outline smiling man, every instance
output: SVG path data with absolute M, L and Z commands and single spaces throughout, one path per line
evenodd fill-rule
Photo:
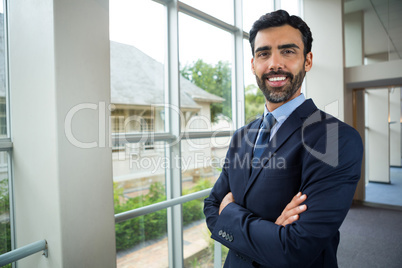
M 301 86 L 306 73 L 312 68 L 313 56 L 311 51 L 312 37 L 309 27 L 298 16 L 290 16 L 286 11 L 280 10 L 264 15 L 255 22 L 250 32 L 250 40 L 253 56 L 251 66 L 259 87 L 266 99 L 264 117 L 256 120 L 236 131 L 232 139 L 221 174 L 205 202 L 204 211 L 211 237 L 230 249 L 223 267 L 337 267 L 336 254 L 340 236 L 339 229 L 350 207 L 360 175 L 363 147 L 359 134 L 351 127 L 318 109 L 311 99 L 306 100 L 301 91 Z M 323 84 L 323 92 L 328 89 Z

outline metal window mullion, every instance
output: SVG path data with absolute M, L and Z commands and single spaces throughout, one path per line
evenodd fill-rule
M 11 250 L 17 249 L 16 248 L 15 225 L 14 198 L 14 188 L 13 171 L 12 156 L 12 152 L 11 150 L 8 154 L 8 177 L 9 175 L 8 181 L 9 201 L 10 207 L 9 216 L 10 226 L 11 246 Z M 14 262 L 12 265 L 13 268 L 17 266 Z
M 232 130 L 229 130 L 225 131 L 208 131 L 202 132 L 204 131 L 196 132 L 185 132 L 181 134 L 180 138 L 181 140 L 196 139 L 209 138 L 226 137 L 230 137 L 233 135 L 234 131 Z
M 6 106 L 6 115 L 7 139 L 2 139 L 1 144 L 1 151 L 8 151 L 8 186 L 10 210 L 9 213 L 10 228 L 11 244 L 11 250 L 15 250 L 16 246 L 15 222 L 14 197 L 14 188 L 13 165 L 13 160 L 12 153 L 13 144 L 11 138 L 11 120 L 10 97 L 10 91 L 9 68 L 9 35 L 8 30 L 9 20 L 8 16 L 9 12 L 9 5 L 7 0 L 3 0 L 3 20 L 4 42 L 4 54 L 5 60 L 4 64 L 5 72 Z M 11 267 L 16 268 L 16 263 L 12 263 Z
M 138 208 L 120 213 L 115 215 L 115 223 L 119 223 L 141 216 L 145 215 L 174 206 L 178 204 L 182 204 L 193 200 L 207 196 L 210 192 L 212 188 L 208 188 L 194 193 L 187 194 L 187 195 L 172 199 L 156 203 L 143 207 Z
M 244 83 L 244 57 L 243 44 L 244 40 L 243 25 L 243 21 L 242 14 L 243 10 L 242 6 L 244 1 L 238 1 L 234 0 L 234 5 L 235 27 L 240 31 L 236 31 L 234 35 L 234 65 L 232 79 L 233 83 L 232 90 L 232 108 L 233 122 L 236 130 L 237 129 L 245 124 L 245 112 Z
M 207 23 L 214 26 L 231 33 L 238 31 L 238 29 L 234 26 L 218 19 L 217 18 L 210 15 L 197 9 L 179 1 L 178 6 L 179 11 L 192 17 L 198 19 Z
M 167 51 L 166 76 L 166 89 L 165 99 L 168 104 L 168 109 L 166 110 L 168 117 L 167 123 L 170 134 L 178 138 L 180 135 L 180 93 L 179 57 L 178 46 L 179 42 L 178 35 L 178 9 L 177 0 L 172 0 L 167 5 Z M 169 263 L 170 268 L 183 268 L 183 235 L 182 212 L 182 205 L 180 204 L 167 209 L 167 216 Z M 169 144 L 166 149 L 166 153 L 169 160 L 166 172 L 166 191 L 167 199 L 173 199 L 181 196 L 181 161 L 176 161 L 181 159 L 181 143 L 178 141 Z
M 6 105 L 6 120 L 7 134 L 8 138 L 11 138 L 11 119 L 10 121 L 11 116 L 10 103 L 9 78 L 9 47 L 8 26 L 9 25 L 8 20 L 9 8 L 7 0 L 3 0 L 3 10 L 6 12 L 3 12 L 3 22 L 4 42 L 4 46 L 5 44 L 4 51 L 4 57 L 5 61 L 4 63 L 5 73 Z
M 139 134 L 121 133 L 113 133 L 112 136 L 113 145 L 116 141 L 124 141 L 125 143 L 129 143 L 148 142 L 150 141 L 155 142 L 162 141 L 171 142 L 175 140 L 176 138 L 177 137 L 169 133 L 166 133 L 144 132 Z

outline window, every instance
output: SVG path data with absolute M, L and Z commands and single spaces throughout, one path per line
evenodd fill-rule
M 215 256 L 213 242 L 209 237 L 202 209 L 205 196 L 220 174 L 233 131 L 249 120 L 262 114 L 264 99 L 260 94 L 250 69 L 251 53 L 247 34 L 252 24 L 261 14 L 262 6 L 265 13 L 273 10 L 274 1 L 243 1 L 243 7 L 233 0 L 216 1 L 110 0 L 111 81 L 113 160 L 113 175 L 115 191 L 115 214 L 133 210 L 140 213 L 138 208 L 150 209 L 152 204 L 161 203 L 206 192 L 204 196 L 198 196 L 177 206 L 160 209 L 116 224 L 117 264 L 119 268 L 127 266 L 146 267 L 149 262 L 158 267 L 180 267 L 183 261 L 186 267 L 212 265 L 216 258 L 220 259 L 228 251 L 223 249 L 221 256 Z M 243 16 L 243 23 L 235 19 Z
M 12 181 L 10 163 L 10 153 L 12 149 L 12 144 L 10 138 L 9 127 L 9 119 L 8 106 L 9 102 L 8 97 L 7 72 L 7 67 L 6 63 L 7 53 L 6 40 L 7 36 L 6 18 L 4 13 L 3 2 L 1 2 L 0 7 L 0 254 L 13 250 L 13 235 L 12 231 L 13 221 L 12 206 L 13 208 L 12 195 Z M 9 265 L 5 267 L 12 267 Z

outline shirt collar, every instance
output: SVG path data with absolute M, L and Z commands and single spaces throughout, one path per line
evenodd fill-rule
M 287 119 L 294 110 L 298 107 L 305 101 L 305 97 L 303 93 L 300 94 L 300 95 L 288 102 L 282 105 L 275 109 L 272 113 L 277 122 L 281 123 Z M 269 112 L 265 105 L 264 106 L 264 116 L 266 116 Z

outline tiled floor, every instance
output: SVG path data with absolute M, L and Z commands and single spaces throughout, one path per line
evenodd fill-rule
M 391 184 L 375 183 L 368 183 L 366 186 L 366 199 L 365 201 L 373 203 L 377 203 L 381 204 L 402 206 L 402 168 L 397 168 L 391 167 L 390 172 L 390 178 Z

